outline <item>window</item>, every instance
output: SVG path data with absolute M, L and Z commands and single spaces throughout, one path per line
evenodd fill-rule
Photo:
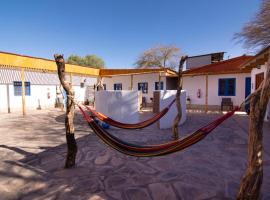
M 103 89 L 106 90 L 106 84 L 103 84 Z
M 235 96 L 235 92 L 236 80 L 235 78 L 228 78 L 226 79 L 219 79 L 218 86 L 218 95 L 221 96 Z
M 122 90 L 122 83 L 115 83 L 114 86 L 114 90 Z
M 15 81 L 13 82 L 14 88 L 14 96 L 22 96 L 22 82 L 20 81 Z M 26 96 L 30 96 L 30 82 L 25 82 L 25 94 Z
M 163 82 L 160 82 L 160 89 L 159 86 L 159 82 L 155 82 L 155 90 L 163 90 Z
M 138 90 L 140 91 L 141 89 L 142 93 L 148 93 L 148 83 L 146 82 L 141 82 L 143 83 L 138 83 Z
M 81 88 L 84 88 L 84 82 L 81 82 L 80 85 Z

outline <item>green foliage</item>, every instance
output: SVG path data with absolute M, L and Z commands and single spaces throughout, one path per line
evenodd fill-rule
M 84 57 L 83 57 L 73 54 L 74 55 L 70 55 L 67 60 L 67 63 L 72 64 L 83 66 L 97 68 L 104 68 L 105 64 L 104 60 L 101 58 L 95 55 L 87 55 Z

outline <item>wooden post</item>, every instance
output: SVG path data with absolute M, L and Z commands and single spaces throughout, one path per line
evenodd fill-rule
M 11 113 L 10 106 L 10 95 L 9 88 L 9 84 L 7 84 L 7 103 L 8 109 L 8 113 Z
M 161 90 L 161 73 L 159 71 L 159 77 L 158 81 L 159 83 L 158 90 Z
M 21 68 L 21 75 L 22 89 L 22 113 L 24 117 L 26 114 L 25 98 L 25 77 L 24 68 Z
M 67 96 L 66 111 L 65 123 L 66 133 L 67 148 L 68 150 L 65 164 L 65 168 L 69 168 L 75 166 L 75 163 L 77 151 L 77 146 L 75 138 L 75 134 L 74 123 L 73 124 L 74 118 L 74 114 L 75 104 L 73 100 L 74 100 L 74 92 L 72 88 L 72 85 L 66 81 L 65 74 L 65 63 L 64 59 L 62 55 L 55 54 L 54 57 L 57 65 L 58 75 L 61 84 L 66 92 Z
M 70 83 L 72 87 L 73 76 L 71 72 L 70 74 Z
M 133 75 L 131 75 L 130 90 L 133 90 Z
M 208 110 L 208 73 L 205 78 L 206 80 L 206 86 L 205 84 L 206 89 L 204 90 L 206 90 L 205 97 L 205 111 L 207 114 Z
M 178 128 L 180 121 L 182 117 L 181 97 L 182 83 L 182 74 L 183 66 L 187 58 L 187 56 L 182 56 L 179 64 L 178 79 L 177 85 L 176 102 L 177 109 L 178 113 L 174 120 L 173 129 L 174 138 L 175 140 L 179 138 L 179 132 Z
M 270 91 L 270 57 L 267 64 L 267 73 L 266 78 L 260 86 L 255 92 L 251 94 L 250 105 L 249 135 L 248 154 L 248 167 L 243 178 L 242 179 L 239 191 L 237 197 L 238 200 L 255 200 L 259 199 L 261 186 L 263 178 L 263 145 L 262 141 L 263 137 L 263 127 L 264 119 L 266 112 L 267 104 L 269 103 Z

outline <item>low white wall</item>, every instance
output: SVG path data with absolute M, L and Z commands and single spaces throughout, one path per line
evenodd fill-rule
M 172 128 L 174 120 L 178 112 L 177 110 L 176 103 L 174 103 L 168 112 L 164 117 L 159 120 L 159 125 L 160 129 L 163 129 Z M 177 91 L 175 90 L 168 90 L 164 91 L 161 91 L 160 96 L 160 111 L 167 107 L 175 97 Z M 181 120 L 179 124 L 179 125 L 183 124 L 186 120 L 187 115 L 186 114 L 186 91 L 182 90 L 181 93 L 181 100 L 182 116 Z
M 95 106 L 97 111 L 102 113 L 106 115 L 115 120 L 125 123 L 135 123 L 139 122 L 139 92 L 137 91 L 129 91 L 125 90 L 119 91 L 106 91 L 102 90 L 104 91 L 97 91 L 96 96 Z
M 148 92 L 147 94 L 143 94 L 143 97 L 146 97 L 147 103 L 151 103 L 150 97 L 151 99 L 153 96 L 153 91 L 155 91 L 155 82 L 158 82 L 159 80 L 159 73 L 152 73 L 150 74 L 145 74 L 133 75 L 133 89 L 134 91 L 138 91 L 138 83 L 143 82 L 147 82 L 148 84 Z M 106 89 L 109 90 L 114 90 L 114 84 L 117 83 L 122 83 L 122 90 L 131 90 L 131 75 L 124 75 L 120 76 L 105 77 L 102 79 L 102 83 L 105 84 L 106 84 Z M 161 80 L 163 83 L 164 90 L 166 87 L 166 78 L 164 72 L 161 76 Z

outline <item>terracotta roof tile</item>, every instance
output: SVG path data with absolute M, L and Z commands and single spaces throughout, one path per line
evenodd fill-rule
M 254 57 L 255 56 L 248 56 L 245 55 L 241 56 L 226 60 L 211 64 L 200 67 L 193 69 L 188 70 L 183 72 L 183 75 L 186 76 L 198 75 L 209 74 L 219 74 L 238 73 L 242 73 L 249 72 L 252 70 L 241 69 L 241 65 Z

